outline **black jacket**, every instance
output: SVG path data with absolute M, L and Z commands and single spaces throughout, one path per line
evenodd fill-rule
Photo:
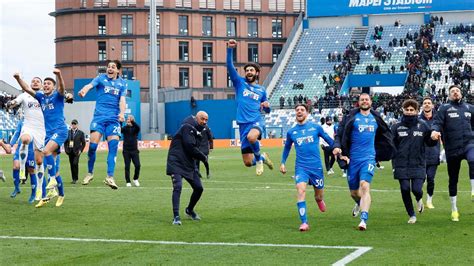
M 81 130 L 77 129 L 75 133 L 71 128 L 69 131 L 68 129 L 68 137 L 65 142 L 64 145 L 66 155 L 67 154 L 78 154 L 84 150 L 86 142 L 84 133 Z M 70 140 L 71 141 L 73 142 L 73 146 L 71 148 L 70 144 Z
M 431 139 L 431 129 L 427 123 L 417 117 L 417 121 L 411 124 L 404 121 L 404 117 L 402 117 L 402 121 L 393 125 L 391 129 L 396 150 L 395 154 L 392 160 L 392 165 L 394 177 L 396 179 L 402 179 L 425 178 L 426 174 L 426 162 L 425 145 L 430 146 L 434 146 L 440 143 Z
M 432 126 L 432 129 L 441 133 L 443 142 L 447 157 L 455 157 L 464 154 L 466 147 L 470 146 L 474 146 L 474 106 L 470 104 L 461 101 L 457 103 L 450 100 L 449 102 L 440 106 Z
M 440 143 L 438 140 L 436 146 L 429 146 L 425 145 L 426 164 L 429 165 L 439 165 L 440 163 Z M 432 118 L 428 120 L 424 114 L 424 111 L 420 114 L 419 118 L 426 122 L 430 128 L 431 129 L 433 123 L 436 116 L 436 113 L 434 109 Z
M 376 132 L 375 141 L 376 161 L 389 161 L 392 157 L 395 149 L 394 147 L 392 135 L 390 130 L 386 123 L 384 122 L 379 113 L 371 109 L 370 112 L 374 117 L 377 123 L 378 127 Z M 355 115 L 361 110 L 357 108 L 350 111 L 350 113 L 346 115 L 340 123 L 336 132 L 334 148 L 340 148 L 342 151 L 342 155 L 349 156 L 351 143 L 351 135 L 353 126 L 355 119 Z
M 140 126 L 134 121 L 132 121 L 131 126 L 130 126 L 126 124 L 121 129 L 122 134 L 123 138 L 123 150 L 126 151 L 138 151 L 138 135 L 140 131 Z
M 199 150 L 205 154 L 206 155 L 208 155 L 210 149 L 213 149 L 213 136 L 211 131 L 209 127 L 206 125 L 202 131 L 198 132 L 198 133 L 200 136 L 200 141 Z
M 198 129 L 202 130 L 193 116 L 188 116 L 183 122 L 171 141 L 167 159 L 167 166 L 166 171 L 167 175 L 178 174 L 191 178 L 193 177 L 193 172 L 195 169 L 195 160 L 203 161 L 203 162 L 207 161 L 207 156 L 199 150 L 200 141 L 198 133 Z

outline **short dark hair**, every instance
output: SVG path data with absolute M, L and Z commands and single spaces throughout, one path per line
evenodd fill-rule
M 244 71 L 249 67 L 253 67 L 256 71 L 256 72 L 260 72 L 260 65 L 256 63 L 248 63 L 243 67 Z
M 430 98 L 432 97 L 426 96 L 424 97 L 422 102 L 426 101 L 424 100 L 430 100 L 433 104 L 433 100 Z
M 43 82 L 41 78 L 39 77 L 33 77 L 32 81 L 34 79 L 39 79 L 41 83 Z
M 309 111 L 309 109 L 307 105 L 302 103 L 297 104 L 295 107 L 295 111 L 296 109 L 296 108 L 301 106 L 304 107 L 307 112 Z
M 458 88 L 460 90 L 462 89 L 457 85 L 451 85 L 448 90 L 448 92 L 450 92 L 452 88 Z
M 415 110 L 419 110 L 419 106 L 418 102 L 412 99 L 408 99 L 404 101 L 402 105 L 402 108 L 405 109 L 409 107 L 413 107 Z
M 119 71 L 122 67 L 122 64 L 120 60 L 108 60 L 106 61 L 106 65 L 107 67 L 110 63 L 114 63 Z
M 55 85 L 56 85 L 56 81 L 52 78 L 51 77 L 47 77 L 43 80 L 45 81 L 49 80 L 50 81 Z

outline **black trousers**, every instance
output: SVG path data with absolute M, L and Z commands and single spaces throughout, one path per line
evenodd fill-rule
M 457 185 L 459 177 L 459 172 L 462 160 L 467 159 L 469 167 L 469 176 L 472 181 L 474 178 L 474 146 L 466 149 L 465 153 L 459 156 L 451 157 L 447 157 L 447 165 L 449 180 L 449 193 L 450 197 L 457 196 Z
M 335 162 L 335 157 L 333 153 L 329 149 L 325 148 L 323 148 L 325 164 L 326 170 L 329 171 L 333 166 Z
M 133 179 L 138 181 L 139 177 L 140 171 L 141 166 L 139 156 L 139 150 L 133 151 L 122 150 L 124 151 L 122 153 L 123 155 L 125 167 L 125 178 L 127 183 L 130 183 L 130 163 L 133 162 L 134 166 L 134 175 Z
M 434 181 L 436 174 L 438 165 L 426 165 L 427 186 L 427 193 L 429 196 L 433 196 L 434 192 L 435 183 Z
M 70 166 L 71 174 L 73 182 L 78 180 L 79 169 L 79 166 L 80 154 L 71 153 L 69 154 L 68 154 Z
M 193 190 L 189 203 L 187 208 L 192 211 L 199 200 L 203 192 L 203 188 L 201 180 L 197 174 L 197 171 L 194 171 L 186 176 L 178 175 L 180 174 L 175 174 L 171 175 L 173 186 L 172 201 L 173 209 L 173 213 L 174 217 L 179 216 L 180 199 L 182 188 L 182 180 L 183 178 L 189 183 Z
M 410 217 L 415 215 L 415 213 L 411 196 L 411 191 L 414 195 L 417 202 L 418 201 L 422 198 L 423 194 L 422 188 L 423 188 L 424 179 L 422 178 L 416 178 L 414 179 L 399 179 L 401 193 L 404 204 L 407 212 Z

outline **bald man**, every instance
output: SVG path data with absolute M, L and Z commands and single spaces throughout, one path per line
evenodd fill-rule
M 179 212 L 180 198 L 182 187 L 182 180 L 184 179 L 189 183 L 193 190 L 189 203 L 185 211 L 186 215 L 193 220 L 201 220 L 200 216 L 193 210 L 202 195 L 203 187 L 196 168 L 195 161 L 198 160 L 204 162 L 207 166 L 207 156 L 199 149 L 200 141 L 200 134 L 207 124 L 208 120 L 208 114 L 200 110 L 196 116 L 188 116 L 183 122 L 181 126 L 175 134 L 171 142 L 167 159 L 167 163 L 166 174 L 172 177 L 173 189 L 172 197 L 173 213 L 173 225 L 182 225 Z
M 133 161 L 134 169 L 133 183 L 136 187 L 140 186 L 139 180 L 138 182 L 141 167 L 139 155 L 138 144 L 138 135 L 140 132 L 140 126 L 136 123 L 133 115 L 128 115 L 125 126 L 122 127 L 121 130 L 123 137 L 123 154 L 125 169 L 125 178 L 127 188 L 132 186 L 130 178 L 130 165 Z

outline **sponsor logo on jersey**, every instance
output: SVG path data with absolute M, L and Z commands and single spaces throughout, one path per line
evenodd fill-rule
M 398 132 L 399 137 L 404 137 L 408 136 L 408 133 L 404 131 L 400 131 L 402 132 Z
M 104 88 L 104 92 L 108 94 L 117 95 L 119 95 L 120 89 L 118 88 L 113 87 L 109 86 L 105 86 Z
M 257 101 L 260 99 L 260 95 L 248 89 L 244 89 L 243 94 L 244 97 L 247 97 Z
M 358 128 L 359 132 L 375 132 L 375 128 L 374 125 L 359 125 Z
M 423 132 L 419 131 L 414 131 L 413 134 L 413 136 L 418 137 L 416 136 L 421 137 L 423 136 Z
M 459 116 L 459 114 L 457 113 L 452 112 L 454 113 L 448 113 L 448 116 L 451 118 L 458 118 Z
M 296 143 L 297 143 L 299 147 L 300 146 L 304 144 L 313 143 L 314 141 L 314 140 L 313 136 L 303 136 L 305 137 L 301 137 L 297 138 Z

